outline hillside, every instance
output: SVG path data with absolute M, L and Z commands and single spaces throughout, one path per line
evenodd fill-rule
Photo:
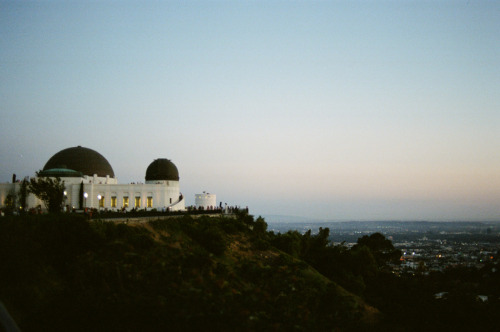
M 23 331 L 58 330 L 85 331 L 119 331 L 252 330 L 356 330 L 377 326 L 378 311 L 318 272 L 305 262 L 277 249 L 272 245 L 263 220 L 243 214 L 236 218 L 214 217 L 202 217 L 194 219 L 188 216 L 126 225 L 122 223 L 95 221 L 89 222 L 75 215 L 0 218 L 0 298 Z

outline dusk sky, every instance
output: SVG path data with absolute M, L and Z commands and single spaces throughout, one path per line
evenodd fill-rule
M 0 182 L 9 182 L 14 172 L 20 177 L 34 175 L 57 151 L 79 145 L 99 151 L 111 164 L 119 183 L 143 182 L 147 166 L 156 158 L 170 158 L 179 169 L 181 191 L 192 205 L 195 193 L 205 191 L 217 194 L 217 200 L 233 205 L 249 206 L 251 214 L 292 215 L 337 220 L 500 220 L 500 1 L 272 1 L 0 1 Z

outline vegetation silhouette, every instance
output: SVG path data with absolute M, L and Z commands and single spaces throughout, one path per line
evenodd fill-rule
M 61 212 L 64 199 L 64 195 L 65 187 L 64 182 L 58 177 L 54 178 L 50 177 L 37 177 L 35 178 L 31 178 L 28 187 L 28 191 L 34 194 L 38 198 L 42 201 L 47 208 L 48 212 L 52 213 L 56 213 Z M 37 176 L 38 174 L 41 172 L 37 172 Z
M 335 245 L 329 241 L 329 228 L 321 228 L 318 234 L 291 232 L 280 234 L 268 232 L 264 218 L 256 219 L 244 212 L 238 212 L 235 218 L 220 216 L 185 216 L 154 220 L 147 223 L 127 224 L 98 220 L 88 221 L 78 214 L 57 214 L 0 217 L 0 299 L 23 331 L 53 330 L 92 331 L 124 330 L 168 331 L 211 330 L 225 331 L 284 330 L 310 331 L 393 330 L 405 331 L 482 328 L 490 331 L 498 322 L 498 300 L 500 279 L 497 270 L 455 269 L 440 273 L 395 276 L 388 268 L 396 256 L 392 243 L 380 234 L 360 238 L 356 246 L 350 249 L 342 244 Z M 489 295 L 490 302 L 477 301 L 477 291 Z M 432 294 L 445 290 L 449 296 L 437 301 Z

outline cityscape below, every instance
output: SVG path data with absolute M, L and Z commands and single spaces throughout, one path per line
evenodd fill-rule
M 330 228 L 330 240 L 335 245 L 343 244 L 348 247 L 355 245 L 358 239 L 365 235 L 369 235 L 377 232 L 383 234 L 387 239 L 391 240 L 395 248 L 401 250 L 401 264 L 392 266 L 394 273 L 415 273 L 416 271 L 427 274 L 431 271 L 443 271 L 447 268 L 459 266 L 481 268 L 488 262 L 493 262 L 500 248 L 500 222 L 442 222 L 420 221 L 362 221 L 340 222 L 301 221 L 287 222 L 295 217 L 265 216 L 270 231 L 285 233 L 289 231 L 297 231 L 303 234 L 310 229 L 313 234 L 318 233 L 319 228 Z

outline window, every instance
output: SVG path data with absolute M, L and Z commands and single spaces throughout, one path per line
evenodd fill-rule
M 148 198 L 147 196 L 147 206 L 148 208 L 152 208 L 153 204 L 153 197 L 149 196 Z
M 112 196 L 111 199 L 111 206 L 112 208 L 116 208 L 117 204 L 116 196 Z
M 124 196 L 123 199 L 123 206 L 124 208 L 128 208 L 129 206 L 129 198 L 128 196 Z
M 104 202 L 105 198 L 104 196 L 100 196 L 99 203 L 99 207 L 102 208 L 104 207 Z
M 141 206 L 141 198 L 140 196 L 136 196 L 135 199 L 135 205 L 134 205 L 136 208 Z

